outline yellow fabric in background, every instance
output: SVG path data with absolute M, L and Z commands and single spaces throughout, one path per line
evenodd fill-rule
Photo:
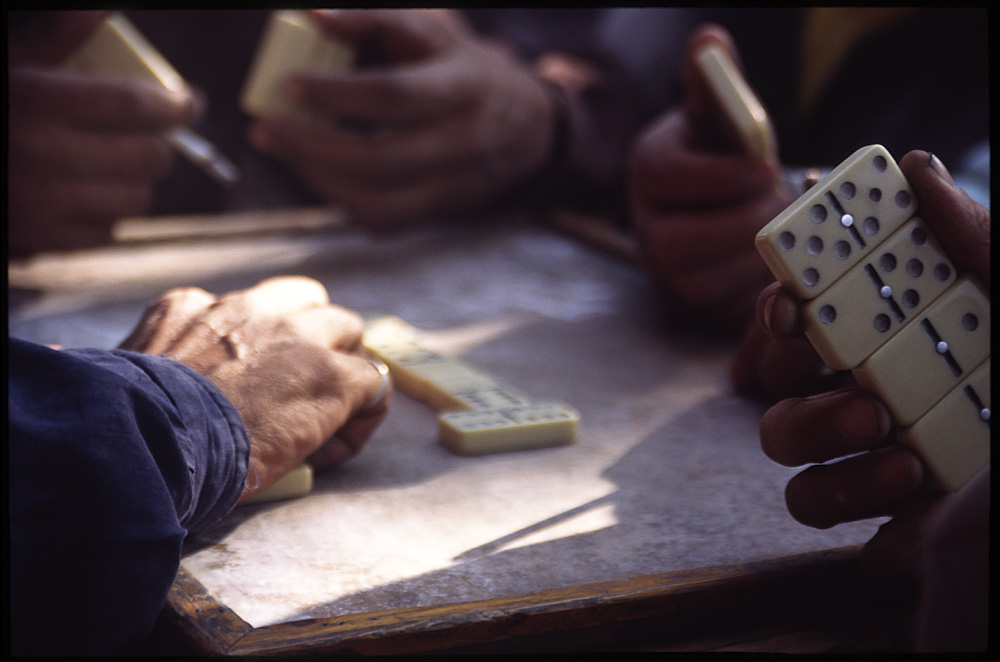
M 808 8 L 801 37 L 799 82 L 796 108 L 801 114 L 809 111 L 841 62 L 859 40 L 901 19 L 914 9 L 906 7 L 816 7 Z

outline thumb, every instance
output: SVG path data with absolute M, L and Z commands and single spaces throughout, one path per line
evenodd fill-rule
M 959 271 L 967 272 L 976 276 L 988 290 L 990 285 L 990 211 L 970 198 L 966 192 L 956 186 L 944 165 L 937 157 L 927 152 L 916 150 L 906 154 L 899 162 L 900 168 L 910 184 L 919 202 L 919 215 L 928 225 Z

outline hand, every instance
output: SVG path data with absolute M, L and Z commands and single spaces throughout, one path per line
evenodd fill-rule
M 726 31 L 712 25 L 697 30 L 689 43 L 682 74 L 686 90 L 685 106 L 664 116 L 644 133 L 635 146 L 630 162 L 630 196 L 635 225 L 648 273 L 670 312 L 693 315 L 697 320 L 742 329 L 751 321 L 758 294 L 773 278 L 754 248 L 755 233 L 790 203 L 792 198 L 779 187 L 778 163 L 744 156 L 727 144 L 725 125 L 704 80 L 693 65 L 693 54 L 710 40 L 720 43 L 736 58 L 735 47 Z
M 217 297 L 196 287 L 171 290 L 149 307 L 133 333 L 120 345 L 121 349 L 164 355 L 184 363 L 210 379 L 240 412 L 251 443 L 250 472 L 258 478 L 252 488 L 246 488 L 240 500 L 270 485 L 306 459 L 318 470 L 331 467 L 356 454 L 385 417 L 390 393 L 370 407 L 379 390 L 382 378 L 366 358 L 362 344 L 363 322 L 357 314 L 330 303 L 325 288 L 316 281 L 298 276 L 268 279 L 254 287 Z
M 249 138 L 256 147 L 287 164 L 320 196 L 346 209 L 355 221 L 376 229 L 386 229 L 422 219 L 457 215 L 478 209 L 525 181 L 544 166 L 554 140 L 554 100 L 538 77 L 504 50 L 475 36 L 457 13 L 445 10 L 354 10 L 312 13 L 329 33 L 360 48 L 373 49 L 387 65 L 341 73 L 304 73 L 291 79 L 285 89 L 291 99 L 327 121 L 321 129 L 274 116 L 252 124 Z M 344 122 L 368 125 L 372 130 L 350 130 Z
M 757 324 L 751 327 L 738 352 L 731 373 L 735 388 L 744 393 L 764 396 L 773 399 L 828 390 L 832 384 L 842 385 L 846 376 L 823 375 L 823 364 L 804 336 L 797 301 L 793 294 L 774 281 L 761 292 L 756 309 Z M 919 199 L 919 214 L 928 224 L 960 273 L 973 273 L 988 290 L 990 286 L 990 212 L 956 187 L 944 165 L 935 157 L 923 151 L 914 151 L 905 155 L 898 164 Z
M 954 495 L 933 494 L 924 484 L 925 473 L 919 459 L 904 446 L 895 444 L 890 416 L 884 405 L 872 394 L 853 385 L 826 393 L 781 401 L 765 414 L 760 429 L 762 448 L 769 457 L 788 467 L 820 462 L 792 478 L 786 489 L 786 502 L 793 517 L 806 524 L 824 529 L 842 522 L 887 515 L 892 517 L 865 546 L 862 561 L 883 575 L 918 577 L 931 524 Z M 928 153 L 916 151 L 906 154 L 899 164 L 920 203 L 919 212 L 961 272 L 973 273 L 988 287 L 990 260 L 990 213 L 955 186 L 942 164 Z M 775 284 L 763 292 L 758 309 L 760 327 L 773 343 L 767 350 L 767 366 L 743 359 L 747 383 L 756 378 L 786 391 L 801 378 L 801 368 L 790 364 L 788 352 L 801 353 L 801 322 L 793 295 Z M 762 351 L 755 345 L 746 352 L 755 353 Z
M 101 12 L 57 12 L 41 25 L 33 24 L 13 39 L 10 47 L 8 187 L 9 199 L 9 252 L 15 256 L 25 256 L 43 250 L 62 250 L 98 245 L 110 241 L 112 225 L 117 218 L 144 213 L 151 202 L 154 184 L 169 171 L 174 155 L 164 136 L 170 129 L 193 123 L 198 113 L 198 103 L 191 91 L 171 91 L 148 81 L 65 73 L 54 68 L 66 58 L 103 17 Z

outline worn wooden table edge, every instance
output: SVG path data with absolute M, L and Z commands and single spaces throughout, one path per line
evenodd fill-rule
M 806 596 L 821 587 L 845 590 L 859 581 L 856 575 L 859 547 L 849 547 L 743 564 L 710 567 L 637 577 L 622 581 L 603 582 L 533 594 L 455 604 L 380 611 L 290 622 L 254 628 L 210 595 L 203 585 L 182 567 L 170 593 L 166 610 L 170 621 L 197 651 L 211 655 L 307 655 L 341 653 L 366 654 L 402 654 L 439 651 L 555 632 L 651 618 L 661 619 L 663 628 L 669 631 L 671 619 L 749 604 L 765 595 L 772 599 Z

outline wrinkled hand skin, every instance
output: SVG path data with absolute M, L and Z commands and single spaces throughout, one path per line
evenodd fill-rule
M 674 317 L 705 326 L 742 332 L 752 320 L 758 294 L 773 278 L 753 246 L 756 233 L 793 200 L 781 186 L 777 162 L 744 156 L 727 138 L 725 119 L 693 63 L 693 54 L 708 42 L 719 43 L 739 62 L 735 47 L 726 30 L 710 25 L 698 29 L 691 38 L 682 72 L 686 94 L 683 106 L 667 113 L 641 135 L 631 154 L 629 176 L 632 214 L 646 270 L 666 309 Z
M 283 92 L 323 121 L 321 126 L 308 126 L 278 117 L 265 118 L 251 125 L 248 138 L 255 147 L 288 165 L 319 197 L 337 204 L 356 222 L 374 230 L 390 230 L 405 224 L 450 217 L 482 209 L 500 196 L 527 180 L 544 166 L 554 142 L 555 99 L 534 72 L 498 45 L 477 37 L 457 12 L 446 10 L 339 10 L 311 12 L 327 33 L 377 56 L 382 64 L 336 73 L 304 73 L 290 78 Z
M 172 129 L 194 123 L 200 112 L 200 102 L 191 91 L 169 91 L 154 82 L 62 72 L 57 67 L 103 18 L 103 12 L 49 12 L 46 20 L 30 24 L 11 39 L 8 83 L 9 115 L 8 176 L 9 254 L 17 258 L 48 250 L 70 250 L 109 243 L 116 219 L 147 212 L 156 183 L 170 170 L 175 156 L 163 135 Z
M 758 324 L 747 337 L 733 366 L 733 383 L 743 391 L 784 398 L 767 411 L 760 425 L 761 446 L 770 459 L 790 467 L 815 463 L 793 478 L 786 487 L 786 500 L 790 513 L 802 523 L 823 529 L 844 522 L 880 516 L 892 517 L 864 547 L 861 562 L 881 576 L 907 581 L 920 578 L 931 529 L 938 515 L 955 496 L 935 493 L 926 485 L 924 468 L 916 456 L 895 441 L 889 412 L 877 397 L 843 377 L 837 389 L 815 393 L 816 375 L 808 377 L 808 371 L 822 365 L 803 337 L 798 305 L 792 294 L 774 282 L 761 293 L 757 310 Z M 990 213 L 955 185 L 941 161 L 926 152 L 913 151 L 901 158 L 899 165 L 920 202 L 919 212 L 961 272 L 973 273 L 989 289 L 990 247 Z M 800 389 L 814 394 L 796 398 Z
M 358 452 L 387 414 L 389 394 L 375 407 L 367 408 L 379 390 L 382 378 L 367 360 L 362 343 L 364 323 L 356 313 L 330 303 L 324 286 L 312 279 L 291 276 L 268 279 L 249 289 L 216 296 L 198 288 L 180 288 L 169 291 L 149 307 L 132 333 L 120 344 L 121 349 L 161 355 L 184 363 L 211 380 L 239 411 L 251 442 L 250 477 L 241 499 L 267 487 L 303 461 L 308 461 L 319 471 L 343 462 Z

